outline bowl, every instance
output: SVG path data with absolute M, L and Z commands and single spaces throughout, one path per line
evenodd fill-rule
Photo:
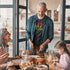
M 48 70 L 48 67 L 45 65 L 38 65 L 36 66 L 37 70 Z

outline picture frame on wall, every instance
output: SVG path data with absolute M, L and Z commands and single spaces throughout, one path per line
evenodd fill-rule
M 68 22 L 70 22 L 70 15 L 68 18 Z
M 47 16 L 51 18 L 51 10 L 47 10 Z
M 59 16 L 58 18 L 59 15 L 59 12 L 56 10 L 54 10 L 54 21 L 58 21 Z

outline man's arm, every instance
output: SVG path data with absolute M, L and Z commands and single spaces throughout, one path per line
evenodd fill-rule
M 48 34 L 48 39 L 40 46 L 40 50 L 38 51 L 40 51 L 44 50 L 45 46 L 50 42 L 51 42 L 54 36 L 54 27 L 52 19 L 49 23 Z
M 42 44 L 45 46 L 50 42 L 51 42 L 54 36 L 54 27 L 52 19 L 49 23 L 48 34 L 48 39 Z
M 51 41 L 48 39 L 41 45 L 45 46 Z
M 27 39 L 29 42 L 31 50 L 33 50 L 34 46 L 33 48 L 33 44 L 31 40 L 31 29 L 32 21 L 32 17 L 30 17 L 27 22 L 26 31 L 26 35 Z
M 50 41 L 51 42 L 54 37 L 54 25 L 52 19 L 49 23 L 48 32 L 48 38 Z
M 45 46 L 51 41 L 48 39 L 41 45 L 40 46 L 40 50 L 38 51 L 40 51 L 44 50 Z
M 32 18 L 30 17 L 27 22 L 26 30 L 26 34 L 27 40 L 31 39 L 31 30 Z
M 34 48 L 34 46 L 30 38 L 29 41 L 31 50 L 35 49 Z

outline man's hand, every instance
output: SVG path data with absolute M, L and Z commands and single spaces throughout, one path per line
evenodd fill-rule
M 41 46 L 40 44 L 40 48 L 39 51 L 43 51 L 45 48 L 46 47 L 42 44 Z
M 34 48 L 34 47 L 33 43 L 30 43 L 30 49 L 33 50 Z
M 42 51 L 46 48 L 44 47 L 51 41 L 48 39 L 41 45 L 40 46 L 40 50 L 38 51 Z
M 31 40 L 32 39 L 29 39 L 30 47 L 31 51 L 32 50 L 34 49 L 34 45 Z

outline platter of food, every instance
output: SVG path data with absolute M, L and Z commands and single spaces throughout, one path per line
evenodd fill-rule
M 36 66 L 37 70 L 48 70 L 48 67 L 45 65 L 38 65 Z
M 27 58 L 28 59 L 32 57 L 32 58 L 36 58 L 40 56 L 36 55 L 28 55 Z
M 25 69 L 29 67 L 34 67 L 34 65 L 38 65 L 36 68 L 38 68 L 38 70 L 39 70 L 40 67 L 42 67 L 43 70 L 48 70 L 44 68 L 46 68 L 44 65 L 46 64 L 46 60 L 43 56 L 33 55 L 24 55 L 22 59 L 14 60 L 13 59 L 14 65 L 19 65 L 21 69 Z M 42 66 L 39 67 L 39 65 L 42 65 Z M 26 60 L 25 61 L 25 59 L 26 59 Z

